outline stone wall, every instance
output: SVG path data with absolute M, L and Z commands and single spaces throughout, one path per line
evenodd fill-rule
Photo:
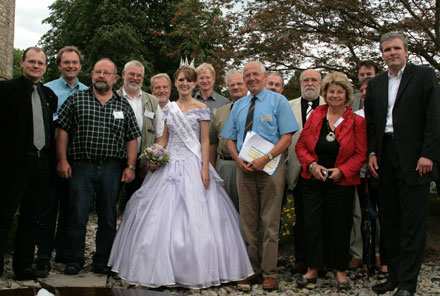
M 12 78 L 13 55 L 14 41 L 14 31 L 15 9 L 15 0 L 0 0 L 0 79 L 8 79 Z

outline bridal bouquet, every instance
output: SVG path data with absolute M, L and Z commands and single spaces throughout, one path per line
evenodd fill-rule
M 139 157 L 139 159 L 145 159 L 150 163 L 154 165 L 159 164 L 159 165 L 168 163 L 169 161 L 169 151 L 163 146 L 158 144 L 154 144 L 151 146 L 147 147 L 144 151 Z

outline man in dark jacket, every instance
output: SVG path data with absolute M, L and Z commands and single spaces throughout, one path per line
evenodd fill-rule
M 3 140 L 0 150 L 2 169 L 0 175 L 2 193 L 0 197 L 0 274 L 3 274 L 3 257 L 7 247 L 9 231 L 15 214 L 19 207 L 19 214 L 15 242 L 15 248 L 13 262 L 13 268 L 16 280 L 31 280 L 34 276 L 32 267 L 41 206 L 46 198 L 49 181 L 51 174 L 51 164 L 55 164 L 55 150 L 53 121 L 56 117 L 57 98 L 53 91 L 41 84 L 40 80 L 46 71 L 47 65 L 47 56 L 40 48 L 32 47 L 25 50 L 21 63 L 23 71 L 23 76 L 14 80 L 0 82 L 0 130 Z

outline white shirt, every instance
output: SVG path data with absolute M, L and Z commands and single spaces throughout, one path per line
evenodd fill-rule
M 392 76 L 389 71 L 388 74 L 388 105 L 386 123 L 385 129 L 384 133 L 389 133 L 393 132 L 393 121 L 392 114 L 397 95 L 397 94 L 402 77 L 405 67 L 405 66 L 398 72 L 397 76 Z
M 143 122 L 144 112 L 142 104 L 142 90 L 140 90 L 138 94 L 133 98 L 132 98 L 126 93 L 124 88 L 122 88 L 124 98 L 128 101 L 134 112 L 136 117 L 136 120 L 141 131 L 143 127 Z M 163 116 L 163 112 L 158 104 L 155 115 L 153 117 L 155 118 L 156 134 L 156 138 L 160 138 L 163 134 L 164 126 Z M 138 152 L 141 146 L 141 137 L 138 137 L 137 142 L 138 140 Z M 146 109 L 145 116 L 152 118 L 147 114 L 148 110 Z

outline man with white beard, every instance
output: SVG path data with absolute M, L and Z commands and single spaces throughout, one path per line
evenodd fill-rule
M 313 69 L 307 69 L 300 74 L 301 97 L 288 101 L 298 122 L 299 129 L 292 137 L 292 142 L 288 149 L 288 156 L 286 170 L 286 183 L 288 191 L 293 193 L 295 208 L 296 221 L 294 229 L 295 263 L 296 272 L 305 273 L 307 269 L 305 264 L 306 260 L 304 243 L 305 239 L 304 226 L 303 205 L 301 193 L 301 180 L 300 176 L 301 166 L 295 152 L 295 146 L 308 117 L 313 110 L 319 105 L 325 104 L 324 98 L 320 96 L 321 84 L 321 77 L 320 73 Z
M 117 92 L 119 95 L 127 100 L 134 111 L 139 128 L 142 132 L 142 136 L 138 138 L 138 152 L 141 153 L 148 147 L 152 145 L 156 140 L 162 136 L 164 127 L 163 116 L 162 110 L 159 106 L 159 99 L 151 94 L 145 92 L 141 89 L 144 77 L 144 67 L 140 61 L 133 60 L 126 63 L 122 75 L 124 85 Z M 137 161 L 135 175 L 135 179 L 130 183 L 125 184 L 125 203 L 129 200 L 132 194 L 139 188 L 148 169 L 143 162 Z

